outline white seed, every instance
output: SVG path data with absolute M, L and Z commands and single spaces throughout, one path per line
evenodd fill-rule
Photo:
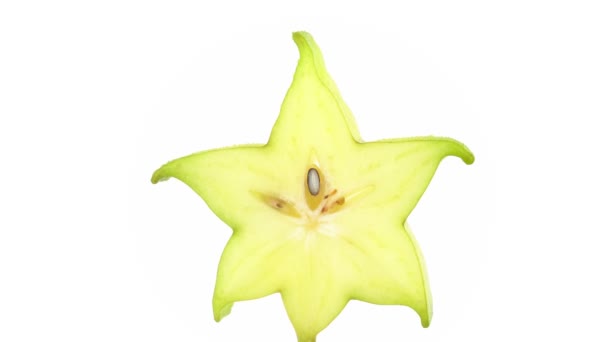
M 315 168 L 312 168 L 308 170 L 307 179 L 307 183 L 309 192 L 314 196 L 315 196 L 319 193 L 320 189 L 320 178 L 318 172 Z

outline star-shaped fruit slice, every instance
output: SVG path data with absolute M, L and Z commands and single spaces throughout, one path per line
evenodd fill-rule
M 245 145 L 200 152 L 174 160 L 164 165 L 153 174 L 152 183 L 175 177 L 195 191 L 218 217 L 234 230 L 221 258 L 213 298 L 213 310 L 216 321 L 229 314 L 234 302 L 255 299 L 279 292 L 299 342 L 315 341 L 316 337 L 341 311 L 351 298 L 377 304 L 395 304 L 408 306 L 417 312 L 424 327 L 428 326 L 432 317 L 431 298 L 423 258 L 415 240 L 405 221 L 424 192 L 441 160 L 447 156 L 458 156 L 467 164 L 473 163 L 474 156 L 465 145 L 453 139 L 438 137 L 421 137 L 362 142 L 352 115 L 326 70 L 320 50 L 310 35 L 303 31 L 292 34 L 301 54 L 294 77 L 268 141 L 265 145 Z

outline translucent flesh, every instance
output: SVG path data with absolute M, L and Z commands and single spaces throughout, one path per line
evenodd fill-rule
M 217 321 L 229 313 L 234 302 L 259 298 L 279 291 L 299 341 L 312 341 L 341 311 L 351 298 L 378 304 L 397 304 L 412 307 L 419 315 L 423 326 L 429 326 L 432 314 L 431 299 L 423 258 L 416 242 L 405 222 L 430 182 L 441 160 L 447 156 L 458 156 L 468 165 L 474 162 L 473 154 L 461 143 L 450 138 L 420 137 L 363 143 L 360 137 L 353 117 L 326 70 L 320 50 L 310 35 L 304 32 L 296 32 L 293 37 L 300 51 L 300 58 L 292 84 L 281 107 L 281 111 L 266 145 L 247 145 L 201 152 L 169 162 L 156 171 L 151 179 L 153 183 L 173 177 L 190 186 L 234 232 L 224 251 L 219 264 L 213 301 L 214 316 Z M 323 194 L 330 198 L 311 196 L 306 187 L 306 176 L 312 164 L 320 171 Z

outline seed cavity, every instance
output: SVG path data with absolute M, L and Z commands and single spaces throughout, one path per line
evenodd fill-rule
M 309 192 L 314 196 L 318 195 L 320 190 L 320 177 L 318 172 L 315 168 L 311 168 L 308 170 L 307 177 L 307 184 Z
M 276 211 L 282 214 L 293 217 L 301 219 L 302 215 L 296 207 L 293 202 L 287 198 L 283 198 L 279 195 L 275 194 L 270 194 L 256 191 L 252 190 L 252 194 L 258 198 L 264 203 Z

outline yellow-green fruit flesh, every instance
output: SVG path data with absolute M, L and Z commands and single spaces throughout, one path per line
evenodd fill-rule
M 319 48 L 308 33 L 298 32 L 293 35 L 301 54 L 295 75 L 267 144 L 240 146 L 201 152 L 169 162 L 153 173 L 152 182 L 174 177 L 189 185 L 234 232 L 221 257 L 213 300 L 214 315 L 217 321 L 229 313 L 234 302 L 258 298 L 280 292 L 287 312 L 300 341 L 312 341 L 340 312 L 351 298 L 378 304 L 398 304 L 411 307 L 419 314 L 423 326 L 428 326 L 432 317 L 431 299 L 423 258 L 415 240 L 405 222 L 425 190 L 441 160 L 447 156 L 459 156 L 467 165 L 475 161 L 472 153 L 461 143 L 450 138 L 424 137 L 397 139 L 367 143 L 362 142 L 352 116 L 325 68 Z M 311 169 L 318 177 L 318 187 L 310 179 Z

